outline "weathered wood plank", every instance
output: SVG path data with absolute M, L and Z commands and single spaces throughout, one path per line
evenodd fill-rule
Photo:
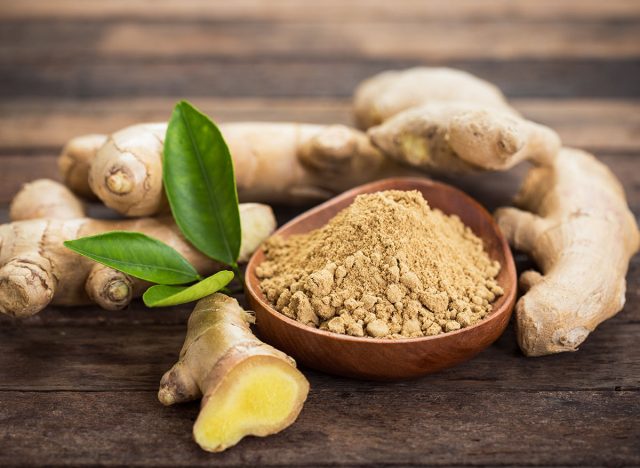
M 58 0 L 54 3 L 47 0 L 22 0 L 18 2 L 4 1 L 0 8 L 3 18 L 17 20 L 40 18 L 48 18 L 60 20 L 79 19 L 167 19 L 213 19 L 256 21 L 297 21 L 306 20 L 340 22 L 353 22 L 381 19 L 399 21 L 422 19 L 515 19 L 596 19 L 601 21 L 640 17 L 640 9 L 635 2 L 626 0 L 611 0 L 604 2 L 597 0 L 531 0 L 514 2 L 510 0 L 438 0 L 426 2 L 419 0 L 397 0 L 393 2 L 382 0 L 325 0 L 311 8 L 303 2 L 295 0 L 271 0 L 267 2 L 256 0 L 215 1 L 211 0 L 182 0 L 178 3 L 171 0 L 154 0 L 152 8 L 146 0 L 111 0 L 107 2 L 64 0 Z
M 527 170 L 526 164 L 522 164 L 509 171 L 479 174 L 473 176 L 439 177 L 444 181 L 461 189 L 478 200 L 491 211 L 501 206 L 512 204 L 512 198 L 516 193 Z M 639 163 L 638 155 L 634 153 L 610 154 L 596 153 L 599 160 L 609 167 L 621 182 L 626 192 L 628 202 L 631 209 L 636 215 L 640 214 L 640 171 L 637 170 Z
M 107 133 L 135 123 L 166 120 L 175 102 L 175 98 L 152 97 L 135 99 L 92 99 L 84 100 L 52 99 L 8 99 L 0 102 L 0 158 L 5 154 L 19 154 L 45 151 L 55 153 L 72 137 L 87 133 Z M 513 99 L 511 103 L 527 117 L 550 126 L 558 132 L 566 145 L 604 152 L 640 151 L 640 100 L 576 99 Z M 288 121 L 350 124 L 352 119 L 350 99 L 259 99 L 194 97 L 193 102 L 219 122 L 238 121 Z
M 583 99 L 579 100 L 563 99 L 542 100 L 536 99 L 527 100 L 514 100 L 513 105 L 528 118 L 547 125 L 557 131 L 566 146 L 579 147 L 596 153 L 635 151 L 640 149 L 640 100 L 611 100 Z
M 25 156 L 8 157 L 3 157 L 1 161 L 0 180 L 0 204 L 7 205 L 24 183 L 40 178 L 50 178 L 59 180 L 56 157 L 51 155 L 39 155 L 26 158 Z
M 176 361 L 186 331 L 186 319 L 192 306 L 168 311 L 166 319 L 160 317 L 166 311 L 156 310 L 149 313 L 137 304 L 128 316 L 119 315 L 118 324 L 109 324 L 110 318 L 101 324 L 97 318 L 108 314 L 91 306 L 76 314 L 78 322 L 87 321 L 82 325 L 64 325 L 64 320 L 52 321 L 48 309 L 41 313 L 44 322 L 49 322 L 49 326 L 35 326 L 33 321 L 11 323 L 5 319 L 0 319 L 0 391 L 79 391 L 156 390 L 161 375 Z M 619 389 L 640 391 L 640 350 L 636 345 L 640 324 L 638 317 L 640 305 L 633 297 L 626 311 L 605 323 L 592 334 L 577 353 L 567 353 L 536 359 L 526 359 L 518 349 L 512 327 L 493 345 L 474 359 L 451 369 L 416 380 L 387 387 L 383 384 L 369 383 L 369 387 L 381 392 L 393 392 L 395 387 L 410 388 L 417 393 L 472 391 L 504 391 L 609 390 Z M 363 387 L 361 383 L 344 379 L 321 378 L 320 374 L 304 369 L 312 377 L 325 381 L 326 385 L 341 387 L 345 390 Z M 177 324 L 158 324 L 167 319 L 174 319 Z
M 640 215 L 639 42 L 640 3 L 623 0 L 534 0 L 515 2 L 508 0 L 352 0 L 326 0 L 313 5 L 295 0 L 237 0 L 232 2 L 205 0 L 126 0 L 94 1 L 0 0 L 0 222 L 7 220 L 7 202 L 22 183 L 37 177 L 56 176 L 55 155 L 67 138 L 87 132 L 114 130 L 134 122 L 165 119 L 177 98 L 189 98 L 220 121 L 256 119 L 349 123 L 349 99 L 357 82 L 381 70 L 427 64 L 459 67 L 498 83 L 525 114 L 557 129 L 567 144 L 597 152 L 623 182 L 633 210 Z M 299 422 L 282 434 L 266 439 L 251 438 L 222 455 L 204 454 L 191 440 L 191 429 L 198 404 L 163 409 L 156 400 L 157 381 L 179 353 L 190 305 L 164 310 L 146 310 L 139 301 L 123 312 L 105 312 L 94 307 L 49 309 L 23 322 L 0 317 L 0 465 L 66 464 L 153 465 L 385 465 L 640 465 L 640 348 L 636 345 L 640 324 L 640 258 L 631 260 L 625 311 L 600 326 L 578 352 L 528 360 L 518 352 L 512 328 L 476 359 L 443 373 L 410 382 L 379 384 L 334 378 L 307 370 L 313 389 Z M 524 167 L 509 173 L 450 180 L 492 208 L 508 203 L 524 172 Z M 282 220 L 297 210 L 278 210 Z M 92 209 L 99 217 L 109 213 Z
M 406 465 L 482 465 L 499 463 L 503 465 L 555 465 L 578 466 L 640 464 L 640 420 L 636 417 L 639 393 L 634 391 L 606 392 L 580 391 L 556 392 L 469 392 L 462 388 L 459 392 L 418 391 L 410 385 L 373 386 L 362 384 L 341 385 L 324 377 L 311 378 L 312 392 L 297 422 L 282 433 L 265 439 L 249 437 L 237 447 L 220 454 L 208 454 L 199 450 L 191 438 L 191 428 L 197 412 L 196 403 L 164 409 L 156 400 L 154 392 L 43 393 L 1 392 L 0 440 L 4 441 L 0 464 L 45 464 L 100 465 L 155 466 L 197 465 L 245 466 L 268 465 L 318 466 Z
M 579 97 L 604 98 L 640 98 L 637 78 L 640 74 L 640 61 L 633 59 L 565 59 L 559 58 L 546 60 L 514 58 L 508 61 L 484 60 L 403 60 L 399 59 L 365 60 L 355 57 L 338 59 L 330 57 L 313 60 L 302 57 L 215 58 L 208 56 L 164 59 L 129 59 L 87 58 L 80 61 L 45 59 L 22 63 L 18 57 L 0 62 L 0 94 L 1 98 L 83 98 L 165 96 L 184 98 L 196 96 L 255 97 L 289 98 L 296 97 L 349 98 L 357 84 L 368 77 L 388 69 L 400 69 L 418 65 L 449 66 L 466 70 L 495 83 L 510 97 L 574 98 Z
M 635 19 L 619 19 L 613 24 L 602 22 L 558 22 L 504 21 L 504 17 L 491 21 L 443 21 L 438 19 L 405 21 L 400 29 L 396 22 L 381 19 L 374 22 L 343 23 L 310 21 L 281 23 L 210 21 L 199 19 L 192 21 L 175 20 L 155 22 L 84 20 L 59 22 L 43 21 L 0 22 L 0 61 L 22 64 L 45 60 L 78 63 L 85 60 L 119 59 L 140 60 L 203 57 L 210 59 L 276 57 L 304 57 L 311 60 L 326 58 L 385 59 L 425 61 L 454 60 L 479 60 L 583 58 L 634 58 L 640 55 L 640 44 L 637 33 L 640 21 Z M 261 40 L 247 41 L 246 37 L 255 37 Z
M 71 137 L 87 133 L 108 133 L 135 123 L 161 121 L 167 121 L 176 102 L 175 98 L 152 97 L 136 99 L 96 99 L 80 100 L 58 99 L 8 99 L 0 102 L 0 151 L 6 153 L 13 150 L 26 149 L 52 149 L 57 152 Z M 351 120 L 349 103 L 345 100 L 330 99 L 305 99 L 289 100 L 195 97 L 192 102 L 218 122 L 235 121 L 293 121 L 315 123 L 347 123 Z

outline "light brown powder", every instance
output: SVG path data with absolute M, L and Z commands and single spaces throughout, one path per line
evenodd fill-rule
M 418 191 L 388 191 L 358 196 L 353 204 L 340 212 L 322 228 L 286 239 L 274 237 L 264 246 L 266 259 L 256 270 L 262 291 L 279 312 L 304 324 L 338 333 L 361 337 L 390 338 L 422 337 L 452 331 L 477 323 L 491 311 L 491 302 L 504 293 L 495 278 L 500 268 L 499 263 L 491 260 L 483 248 L 482 241 L 456 216 L 448 216 L 430 207 Z

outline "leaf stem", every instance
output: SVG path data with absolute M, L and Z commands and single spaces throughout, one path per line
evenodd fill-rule
M 230 265 L 232 270 L 240 281 L 242 291 L 244 291 L 245 279 L 243 274 L 237 263 L 232 263 L 234 264 Z

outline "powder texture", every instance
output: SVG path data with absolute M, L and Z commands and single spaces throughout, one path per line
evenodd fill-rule
M 274 237 L 265 244 L 265 261 L 256 269 L 262 291 L 277 310 L 289 317 L 310 326 L 357 337 L 392 338 L 420 337 L 453 331 L 475 324 L 491 312 L 491 302 L 504 293 L 495 280 L 500 268 L 499 263 L 491 260 L 483 248 L 482 241 L 456 216 L 448 216 L 430 207 L 419 191 L 387 191 L 358 196 L 353 203 L 320 229 L 287 238 Z

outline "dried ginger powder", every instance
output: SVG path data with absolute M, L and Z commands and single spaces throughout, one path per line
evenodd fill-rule
M 286 239 L 274 237 L 265 244 L 265 260 L 256 270 L 262 291 L 277 310 L 289 317 L 310 326 L 356 337 L 395 338 L 418 337 L 453 331 L 472 325 L 483 319 L 491 310 L 491 302 L 504 292 L 494 279 L 500 270 L 499 263 L 491 260 L 483 248 L 482 241 L 456 216 L 448 216 L 436 209 L 431 209 L 419 191 L 386 191 L 358 196 L 350 206 L 340 212 L 322 228 Z

